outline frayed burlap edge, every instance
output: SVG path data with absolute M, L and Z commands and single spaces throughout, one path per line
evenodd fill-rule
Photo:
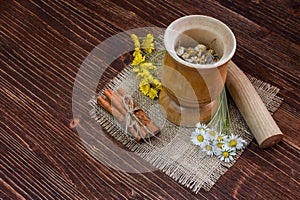
M 102 91 L 109 88 L 113 90 L 121 86 L 128 94 L 130 94 L 139 105 L 147 114 L 161 129 L 161 133 L 158 137 L 154 138 L 147 142 L 142 143 L 138 143 L 129 136 L 114 118 L 96 103 L 96 97 L 93 97 L 89 102 L 92 107 L 90 114 L 108 133 L 123 144 L 129 149 L 179 183 L 197 193 L 202 189 L 208 191 L 225 172 L 233 165 L 243 152 L 243 150 L 238 152 L 233 162 L 229 163 L 225 163 L 214 157 L 208 157 L 190 142 L 190 136 L 194 128 L 179 127 L 171 123 L 164 118 L 159 108 L 157 100 L 151 100 L 143 95 L 138 90 L 138 81 L 131 72 L 131 67 L 125 69 L 106 86 Z M 248 77 L 262 99 L 271 114 L 277 110 L 281 104 L 283 99 L 276 96 L 280 89 L 248 75 Z M 230 114 L 234 133 L 242 137 L 248 144 L 252 141 L 253 137 L 248 127 L 235 105 L 233 101 L 229 101 Z

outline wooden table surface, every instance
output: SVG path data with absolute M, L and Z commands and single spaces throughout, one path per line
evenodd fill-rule
M 296 0 L 210 0 L 203 1 L 145 0 L 134 1 L 123 0 L 65 0 L 1 0 L 0 5 L 0 110 L 0 153 L 0 199 L 207 199 L 300 199 L 300 99 L 300 2 Z M 72 92 L 77 73 L 82 63 L 92 49 L 108 38 L 126 30 L 151 26 L 165 28 L 173 21 L 183 15 L 202 14 L 217 18 L 226 23 L 235 33 L 238 45 L 233 61 L 246 73 L 280 88 L 279 96 L 285 99 L 273 117 L 285 136 L 282 142 L 269 149 L 259 149 L 255 140 L 251 143 L 233 167 L 217 181 L 210 191 L 201 190 L 198 194 L 194 194 L 158 170 L 151 170 L 141 173 L 134 173 L 118 170 L 108 166 L 91 155 L 88 150 L 94 148 L 93 139 L 86 141 L 78 135 L 78 128 L 88 125 L 88 113 L 84 116 L 73 116 L 72 107 Z M 99 82 L 100 88 L 132 61 L 130 56 L 124 55 L 108 67 Z M 110 160 L 110 147 L 104 140 L 99 142 L 103 147 L 103 159 Z M 124 148 L 112 138 L 106 137 L 120 148 Z M 134 164 L 128 161 L 128 166 L 134 168 Z M 137 165 L 143 162 L 137 161 Z

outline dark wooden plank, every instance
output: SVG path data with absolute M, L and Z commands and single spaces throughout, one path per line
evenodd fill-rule
M 152 0 L 138 1 L 115 0 L 111 1 L 59 1 L 33 0 L 31 1 L 1 1 L 0 6 L 0 98 L 5 103 L 0 104 L 1 115 L 0 136 L 1 165 L 0 186 L 1 198 L 19 198 L 32 199 L 36 198 L 91 199 L 197 199 L 201 198 L 216 199 L 247 199 L 251 198 L 268 199 L 299 199 L 299 172 L 300 140 L 298 136 L 300 120 L 299 114 L 300 104 L 298 97 L 300 93 L 299 80 L 299 10 L 296 1 L 251 1 L 156 1 Z M 69 128 L 70 118 L 79 117 L 78 130 L 89 127 L 89 115 L 72 116 L 72 89 L 79 67 L 84 59 L 95 46 L 114 34 L 137 27 L 152 26 L 165 27 L 179 17 L 188 14 L 205 14 L 218 18 L 226 23 L 235 32 L 238 42 L 237 53 L 233 59 L 244 71 L 281 89 L 280 96 L 285 99 L 283 105 L 273 116 L 287 137 L 275 147 L 265 150 L 259 149 L 253 141 L 240 159 L 217 183 L 209 192 L 202 191 L 196 195 L 159 171 L 152 171 L 150 166 L 135 156 L 128 158 L 108 146 L 108 142 L 114 141 L 117 146 L 124 149 L 121 144 L 117 143 L 110 137 L 90 134 L 89 130 L 83 130 L 91 140 L 83 140 L 74 129 Z M 99 84 L 99 89 L 131 61 L 128 53 L 116 61 L 106 70 Z M 114 162 L 117 157 L 120 163 L 130 168 L 141 167 L 150 171 L 146 173 L 129 173 L 110 168 L 105 164 Z M 103 161 L 90 154 L 96 145 L 103 147 L 101 154 Z M 82 77 L 82 84 L 88 84 L 88 78 Z M 79 109 L 85 109 L 85 105 L 78 104 Z
M 298 44 L 300 44 L 300 35 L 299 37 L 300 25 L 299 10 L 300 6 L 299 1 L 294 0 L 290 1 L 272 0 L 256 0 L 248 1 L 244 0 L 240 1 L 236 0 L 229 0 L 221 1 L 223 0 L 218 0 L 218 2 L 228 8 L 253 21 L 261 26 L 268 28 L 271 32 L 275 32 L 285 38 Z

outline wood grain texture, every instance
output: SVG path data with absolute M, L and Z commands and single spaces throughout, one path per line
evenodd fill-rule
M 0 198 L 7 199 L 255 199 L 300 199 L 300 140 L 299 136 L 300 124 L 300 81 L 300 37 L 299 2 L 286 0 L 280 1 L 216 1 L 212 0 L 200 1 L 144 0 L 138 1 L 116 0 L 93 0 L 89 1 L 79 0 L 32 0 L 28 1 L 18 0 L 0 1 L 0 97 L 2 102 L 0 106 Z M 280 88 L 280 97 L 284 98 L 283 104 L 273 116 L 279 127 L 285 135 L 283 141 L 271 148 L 263 150 L 258 148 L 256 141 L 252 142 L 238 161 L 216 184 L 209 192 L 201 191 L 196 195 L 159 171 L 152 171 L 151 166 L 135 156 L 125 159 L 107 145 L 109 141 L 123 149 L 122 145 L 116 142 L 112 138 L 90 134 L 84 127 L 89 127 L 89 115 L 73 116 L 72 109 L 72 94 L 74 81 L 81 64 L 92 49 L 106 39 L 120 32 L 138 27 L 153 26 L 166 28 L 174 19 L 189 14 L 203 14 L 218 18 L 228 25 L 236 35 L 238 46 L 233 61 L 244 71 L 257 78 Z M 99 82 L 98 90 L 131 61 L 128 54 L 118 59 L 105 70 Z M 108 167 L 106 163 L 112 162 L 112 157 L 118 158 L 119 162 L 131 169 L 143 167 L 147 173 L 130 173 Z M 103 147 L 100 156 L 105 162 L 100 162 L 90 153 L 97 145 Z M 70 123 L 73 118 L 78 118 L 77 130 L 70 128 Z M 78 134 L 79 130 L 86 132 L 90 140 L 83 140 Z M 88 79 L 82 78 L 82 84 L 88 83 Z M 84 105 L 76 105 L 82 109 Z
M 258 94 L 248 78 L 231 60 L 228 65 L 228 72 L 226 82 L 226 86 L 231 96 L 244 119 L 247 124 L 260 148 L 267 148 L 272 146 L 276 144 L 281 141 L 284 136 L 271 115 L 261 98 Z

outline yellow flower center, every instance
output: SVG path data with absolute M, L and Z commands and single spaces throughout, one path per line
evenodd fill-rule
M 205 129 L 202 127 L 198 129 L 201 131 L 203 131 Z
M 229 157 L 229 152 L 225 151 L 224 153 L 223 151 L 223 155 L 225 158 Z
M 235 140 L 231 140 L 229 143 L 230 148 L 231 147 L 235 147 L 237 145 L 237 141 Z
M 208 145 L 206 146 L 206 150 L 211 151 L 212 150 L 212 146 Z
M 223 141 L 223 140 L 222 136 L 218 136 L 217 139 L 219 141 Z
M 217 135 L 216 134 L 216 132 L 214 131 L 210 131 L 210 135 L 213 136 Z
M 221 148 L 223 147 L 223 143 L 219 143 L 217 144 L 218 148 L 222 149 Z
M 198 134 L 197 139 L 199 142 L 203 142 L 204 138 L 202 135 L 199 135 Z

